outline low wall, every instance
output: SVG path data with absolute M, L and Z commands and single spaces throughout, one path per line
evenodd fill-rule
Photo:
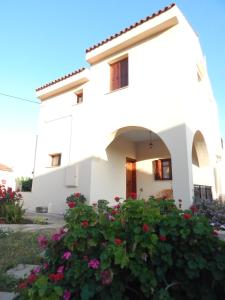
M 29 211 L 35 211 L 35 209 L 38 205 L 38 204 L 35 200 L 32 192 L 21 192 L 23 199 L 23 208 Z

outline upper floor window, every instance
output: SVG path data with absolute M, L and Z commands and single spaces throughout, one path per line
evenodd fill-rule
M 77 104 L 79 104 L 83 102 L 83 92 L 82 91 L 78 93 L 76 93 L 77 100 Z
M 123 87 L 128 86 L 128 57 L 111 64 L 110 67 L 110 90 L 112 91 Z
M 58 154 L 52 154 L 50 155 L 51 159 L 51 167 L 53 167 L 60 166 L 61 164 L 61 153 L 56 153 Z
M 161 159 L 153 161 L 154 179 L 157 180 L 172 180 L 172 174 L 171 159 Z

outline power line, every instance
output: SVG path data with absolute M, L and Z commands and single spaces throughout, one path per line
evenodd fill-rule
M 20 101 L 31 102 L 29 103 L 41 104 L 39 102 L 31 100 L 24 98 L 19 97 L 7 94 L 1 93 L 0 91 L 0 95 L 7 97 L 8 97 L 20 100 Z

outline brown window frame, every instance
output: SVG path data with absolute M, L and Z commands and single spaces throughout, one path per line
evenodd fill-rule
M 77 104 L 79 104 L 83 103 L 83 91 L 82 91 L 78 93 L 76 93 L 77 100 Z
M 115 62 L 110 64 L 110 91 L 114 91 L 121 88 L 128 86 L 129 80 L 129 76 L 128 72 L 129 68 L 128 63 L 128 57 L 123 58 Z
M 56 153 L 54 154 L 50 154 L 51 160 L 51 167 L 57 167 L 61 165 L 61 160 L 62 154 L 60 153 Z
M 153 162 L 154 180 L 159 181 L 168 180 L 172 180 L 172 167 L 171 160 L 169 157 L 168 159 L 164 159 L 154 160 Z M 163 172 L 164 167 L 169 167 L 169 178 L 164 176 L 164 170 Z M 164 163 L 168 163 L 168 165 L 166 166 L 163 165 Z

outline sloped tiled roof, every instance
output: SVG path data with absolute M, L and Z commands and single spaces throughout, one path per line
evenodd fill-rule
M 43 89 L 55 84 L 68 78 L 81 72 L 84 70 L 85 70 L 85 68 L 81 68 L 79 69 L 74 71 L 64 76 L 59 78 L 44 85 L 36 89 L 36 93 L 37 92 Z
M 134 28 L 148 21 L 153 18 L 158 16 L 167 11 L 176 5 L 177 4 L 173 3 L 170 5 L 165 7 L 157 12 L 152 14 L 152 15 L 146 17 L 146 18 L 139 20 L 141 21 L 136 22 L 130 26 L 111 36 L 100 42 L 99 43 L 92 46 L 86 49 L 86 53 L 88 53 L 93 50 L 110 41 L 133 29 Z
M 156 17 L 169 10 L 176 5 L 173 3 L 170 5 L 165 7 L 157 12 L 152 14 L 152 15 L 145 17 L 147 18 L 142 19 L 139 21 L 126 28 L 104 40 L 86 49 L 86 53 L 88 53 L 93 50 L 110 41 L 114 39 L 144 23 Z M 36 89 L 36 92 L 55 84 L 66 79 L 83 71 L 86 68 L 80 68 L 80 69 L 73 71 L 73 72 L 66 75 L 48 83 Z
M 0 163 L 0 171 L 5 171 L 12 172 L 12 169 L 9 167 L 5 165 Z

